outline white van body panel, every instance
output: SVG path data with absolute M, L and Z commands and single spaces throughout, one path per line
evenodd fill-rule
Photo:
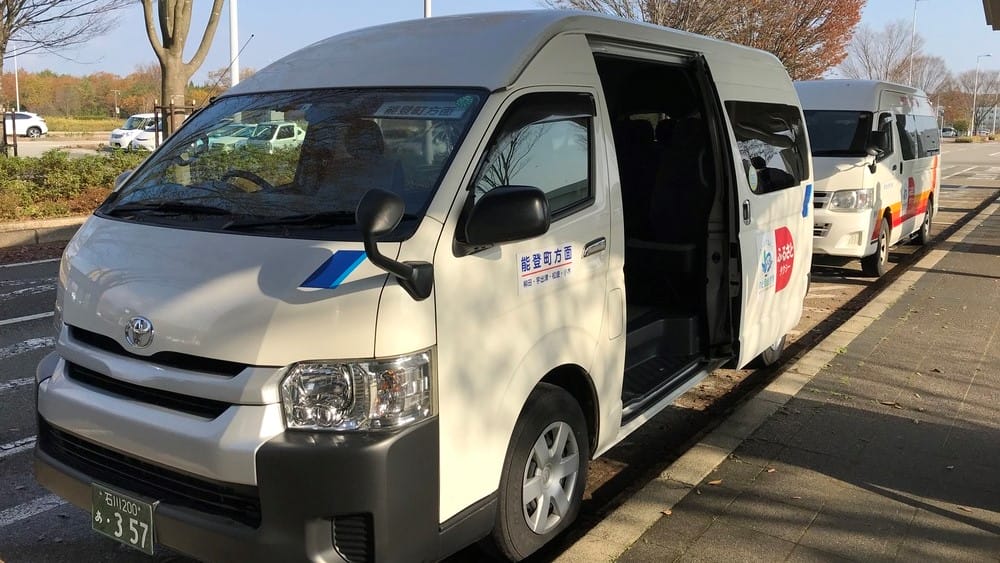
M 819 80 L 794 83 L 804 110 L 841 110 L 873 113 L 872 130 L 878 129 L 878 116 L 884 112 L 893 114 L 891 132 L 893 152 L 877 162 L 874 173 L 868 170 L 873 157 L 814 157 L 817 199 L 814 253 L 859 258 L 869 256 L 877 251 L 878 230 L 882 217 L 887 217 L 890 225 L 889 245 L 908 239 L 921 227 L 929 201 L 932 214 L 936 212 L 938 203 L 934 195 L 940 186 L 939 170 L 940 154 L 903 161 L 901 153 L 897 116 L 919 116 L 936 118 L 936 113 L 925 93 L 912 87 L 884 82 L 864 80 Z M 875 203 L 870 210 L 846 211 L 833 211 L 826 208 L 827 202 L 836 190 L 872 189 Z M 939 135 L 935 124 L 934 135 Z

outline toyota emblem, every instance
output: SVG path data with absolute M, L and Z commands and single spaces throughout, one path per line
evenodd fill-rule
M 149 319 L 141 316 L 131 317 L 127 323 L 125 329 L 125 335 L 127 343 L 136 348 L 144 348 L 150 345 L 153 339 L 154 333 L 153 325 Z

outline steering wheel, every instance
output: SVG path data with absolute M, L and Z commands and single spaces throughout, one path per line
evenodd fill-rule
M 233 178 L 241 178 L 250 181 L 258 186 L 263 190 L 273 190 L 276 188 L 263 178 L 256 174 L 245 170 L 235 169 L 229 171 L 222 175 L 221 179 L 223 182 L 227 182 Z

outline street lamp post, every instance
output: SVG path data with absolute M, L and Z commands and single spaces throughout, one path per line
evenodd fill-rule
M 976 73 L 975 72 L 974 88 L 972 106 L 972 115 L 970 135 L 971 137 L 976 130 L 976 101 L 978 86 L 978 79 L 981 59 L 987 57 L 991 57 L 991 54 L 985 54 L 977 56 Z
M 116 118 L 119 117 L 120 113 L 119 102 L 119 98 L 120 90 L 111 90 L 114 94 L 115 98 L 114 103 L 114 114 Z
M 917 3 L 922 0 L 914 0 L 913 11 L 911 22 L 910 53 L 909 51 L 909 74 L 908 83 L 911 87 L 913 84 L 913 62 L 914 52 L 915 30 Z

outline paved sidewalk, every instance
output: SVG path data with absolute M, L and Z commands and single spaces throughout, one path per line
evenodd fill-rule
M 903 285 L 897 301 L 832 355 L 811 380 L 773 413 L 693 489 L 678 482 L 674 488 L 684 495 L 617 560 L 622 562 L 699 561 L 1000 561 L 1000 212 L 994 204 L 988 217 L 957 244 L 945 243 L 943 257 L 910 286 Z

